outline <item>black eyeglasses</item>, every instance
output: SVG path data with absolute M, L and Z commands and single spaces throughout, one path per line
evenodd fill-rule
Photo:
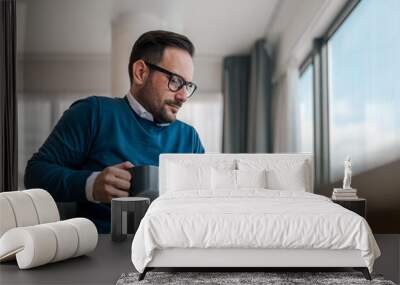
M 169 71 L 159 66 L 150 63 L 145 61 L 146 64 L 150 69 L 158 71 L 163 73 L 167 75 L 169 80 L 168 85 L 169 90 L 173 92 L 177 92 L 178 91 L 184 87 L 187 93 L 187 98 L 190 98 L 194 93 L 197 88 L 196 84 L 195 83 L 186 81 L 183 77 L 179 75 Z

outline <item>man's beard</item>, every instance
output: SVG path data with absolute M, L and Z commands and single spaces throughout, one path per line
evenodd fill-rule
M 182 103 L 177 101 L 168 99 L 163 101 L 158 104 L 158 102 L 154 102 L 154 99 L 162 97 L 157 93 L 157 89 L 153 88 L 152 84 L 149 79 L 143 87 L 138 92 L 138 96 L 141 100 L 140 101 L 144 108 L 152 114 L 155 122 L 160 123 L 173 123 L 176 119 L 176 113 L 172 113 L 167 110 L 167 106 L 174 106 L 179 109 L 182 105 Z
M 156 115 L 154 114 L 153 114 L 155 121 L 159 122 L 160 123 L 171 123 L 175 121 L 177 119 L 176 116 L 177 113 L 173 113 L 173 115 L 171 115 L 171 111 L 168 111 L 167 108 L 168 105 L 180 108 L 182 105 L 182 103 L 178 102 L 177 102 L 174 100 L 164 100 L 162 104 L 162 106 L 160 110 Z

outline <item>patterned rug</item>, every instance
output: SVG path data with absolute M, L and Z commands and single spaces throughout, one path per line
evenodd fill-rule
M 396 285 L 392 281 L 384 280 L 382 276 L 372 274 L 373 281 L 366 280 L 361 272 L 155 272 L 149 271 L 144 280 L 138 281 L 139 273 L 132 273 L 122 274 L 116 284 L 118 285 L 149 284 L 155 284 L 159 285 L 168 284 L 177 285 L 196 284 L 231 285 L 235 284 L 239 285 L 246 284 L 290 285 L 295 284 L 326 284 L 330 285 L 363 284 Z

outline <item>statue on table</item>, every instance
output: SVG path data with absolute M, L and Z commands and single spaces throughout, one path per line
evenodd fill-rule
M 351 160 L 350 156 L 347 156 L 345 161 L 344 162 L 344 174 L 343 185 L 343 189 L 352 189 L 351 186 L 352 167 Z

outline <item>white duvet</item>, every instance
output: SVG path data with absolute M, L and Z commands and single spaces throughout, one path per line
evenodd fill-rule
M 155 249 L 176 248 L 260 248 L 343 249 L 359 249 L 371 273 L 374 261 L 380 255 L 380 251 L 373 236 L 369 226 L 364 218 L 334 203 L 324 196 L 303 192 L 254 189 L 242 189 L 238 191 L 220 191 L 216 193 L 211 193 L 195 191 L 187 191 L 166 193 L 153 202 L 141 222 L 132 244 L 132 261 L 136 269 L 141 273 L 152 258 Z

